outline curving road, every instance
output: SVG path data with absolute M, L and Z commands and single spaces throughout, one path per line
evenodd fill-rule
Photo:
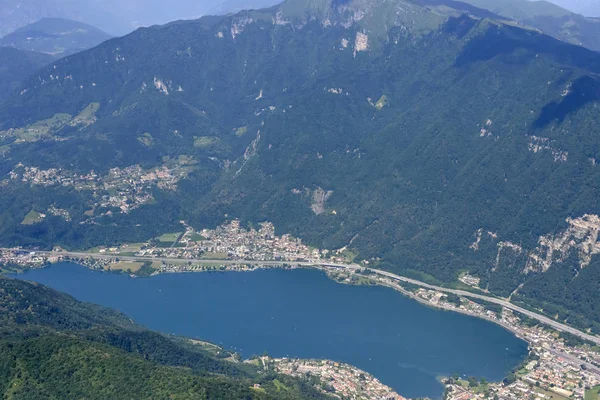
M 342 264 L 318 262 L 301 262 L 269 261 L 243 260 L 222 260 L 169 258 L 151 257 L 125 256 L 112 255 L 93 253 L 71 252 L 57 252 L 35 251 L 36 254 L 47 256 L 55 256 L 60 255 L 75 258 L 118 259 L 124 261 L 158 261 L 166 263 L 183 263 L 192 262 L 195 264 L 207 264 L 211 265 L 218 264 L 226 265 L 245 264 L 249 264 L 261 266 L 279 266 L 286 264 L 297 266 L 323 268 L 332 267 L 349 270 L 353 272 L 363 267 L 355 264 Z M 594 343 L 600 345 L 600 337 L 588 334 L 570 326 L 561 323 L 550 318 L 532 311 L 527 310 L 512 303 L 508 300 L 470 292 L 440 287 L 378 269 L 368 268 L 374 273 L 398 281 L 408 283 L 429 289 L 447 293 L 451 293 L 460 296 L 478 299 L 497 304 L 534 319 L 559 331 L 569 333 Z

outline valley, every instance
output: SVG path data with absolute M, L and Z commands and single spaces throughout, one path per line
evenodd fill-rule
M 96 270 L 123 271 L 118 265 L 139 263 L 143 268 L 127 271 L 134 276 L 143 272 L 143 276 L 150 274 L 214 271 L 254 271 L 277 268 L 315 268 L 324 271 L 335 281 L 352 285 L 377 285 L 389 287 L 416 301 L 432 307 L 478 317 L 502 326 L 529 343 L 532 362 L 525 371 L 514 375 L 503 384 L 490 383 L 485 385 L 486 392 L 504 395 L 518 395 L 522 390 L 529 391 L 531 386 L 557 392 L 583 395 L 584 388 L 600 384 L 600 357 L 595 349 L 600 345 L 600 338 L 580 331 L 529 309 L 525 309 L 505 299 L 494 297 L 479 291 L 468 291 L 436 286 L 363 265 L 348 263 L 340 251 L 330 256 L 302 245 L 301 241 L 287 236 L 277 237 L 272 224 L 264 223 L 258 231 L 241 229 L 238 220 L 213 230 L 206 229 L 197 233 L 183 222 L 185 232 L 166 235 L 146 244 L 124 245 L 119 248 L 107 248 L 95 249 L 91 252 L 70 252 L 59 249 L 49 252 L 20 249 L 0 249 L 0 259 L 5 265 L 27 270 L 53 263 L 75 261 Z M 470 392 L 456 379 L 450 379 L 445 384 L 451 394 L 449 399 L 460 398 Z M 286 360 L 263 360 L 263 363 L 275 363 L 280 371 L 289 370 Z M 578 344 L 566 343 L 563 333 L 584 340 Z M 205 258 L 216 254 L 223 254 L 219 259 Z M 317 362 L 311 367 L 320 370 L 322 365 Z
M 409 371 L 410 397 L 419 397 L 418 387 L 445 389 L 447 399 L 584 398 L 600 385 L 600 181 L 598 136 L 600 96 L 599 20 L 574 13 L 550 3 L 519 0 L 288 0 L 260 9 L 239 1 L 194 6 L 197 14 L 212 8 L 226 14 L 194 18 L 189 4 L 178 4 L 160 18 L 188 11 L 189 19 L 132 29 L 153 19 L 151 8 L 94 5 L 95 15 L 72 13 L 74 5 L 36 10 L 11 3 L 0 18 L 23 27 L 0 39 L 0 64 L 0 272 L 42 277 L 64 289 L 84 296 L 63 269 L 87 280 L 98 303 L 123 309 L 125 303 L 110 303 L 108 280 L 128 291 L 131 285 L 157 303 L 151 307 L 166 310 L 156 281 L 177 285 L 214 283 L 239 302 L 228 311 L 243 321 L 242 309 L 276 333 L 279 319 L 264 319 L 263 312 L 283 281 L 295 295 L 289 306 L 321 317 L 306 324 L 327 327 L 329 317 L 343 326 L 353 319 L 343 307 L 321 315 L 337 299 L 306 296 L 301 289 L 326 286 L 361 311 L 348 289 L 379 298 L 369 306 L 392 316 L 403 313 L 397 292 L 428 307 L 391 325 L 400 335 L 430 311 L 453 311 L 444 323 L 470 326 L 469 317 L 526 341 L 530 352 L 523 366 L 514 354 L 490 354 L 499 369 L 480 376 L 456 376 L 443 356 L 444 374 L 432 367 L 437 354 L 460 358 L 442 348 L 429 355 L 426 343 L 417 347 L 425 356 L 406 355 L 385 329 L 385 318 L 355 329 L 365 338 L 383 341 L 411 363 L 380 353 L 388 367 L 375 370 L 358 342 L 346 342 L 346 353 L 318 345 L 319 352 L 288 356 L 281 341 L 278 354 L 252 358 L 252 377 L 267 376 L 265 383 L 231 381 L 236 393 L 251 391 L 256 396 L 299 393 L 327 396 L 332 387 L 343 397 L 385 397 L 404 392 L 391 373 Z M 241 344 L 230 332 L 210 331 L 199 322 L 195 329 L 178 333 Z M 100 28 L 129 26 L 127 36 L 114 37 L 88 24 L 101 21 Z M 163 333 L 182 325 L 175 319 L 152 326 Z M 177 312 L 195 314 L 181 298 L 172 297 Z M 244 294 L 256 298 L 255 309 L 243 309 Z M 267 345 L 258 334 L 243 347 Z M 297 325 L 299 342 L 313 337 Z M 223 317 L 194 304 L 217 322 Z M 203 295 L 189 289 L 190 305 Z M 205 289 L 225 305 L 231 300 Z M 95 280 L 108 285 L 94 293 Z M 369 353 L 383 351 L 370 341 Z M 324 274 L 341 285 L 319 279 Z M 333 337 L 344 340 L 331 325 Z M 126 19 L 107 17 L 122 12 Z M 32 16 L 50 17 L 34 23 Z M 73 270 L 71 262 L 88 268 Z M 302 381 L 307 372 L 316 380 Z M 296 276 L 304 287 L 288 280 Z
M 200 338 L 239 353 L 242 359 L 262 354 L 275 359 L 329 360 L 349 365 L 367 372 L 402 396 L 440 398 L 444 388 L 438 377 L 447 376 L 456 371 L 500 382 L 526 356 L 527 345 L 508 331 L 490 322 L 458 313 L 444 312 L 420 304 L 384 287 L 341 285 L 331 280 L 322 272 L 310 269 L 283 270 L 278 268 L 260 269 L 251 273 L 234 272 L 185 274 L 162 274 L 148 278 L 131 278 L 124 274 L 113 274 L 91 270 L 69 263 L 60 263 L 45 269 L 31 270 L 18 277 L 44 284 L 72 295 L 78 299 L 111 307 L 126 313 L 138 322 L 153 329 L 194 338 Z M 365 339 L 365 334 L 376 331 L 380 334 Z M 376 304 L 380 312 L 371 312 Z M 424 346 L 412 346 L 420 342 Z M 447 347 L 448 342 L 456 345 Z
M 335 280 L 342 283 L 356 284 L 358 278 L 364 277 L 366 284 L 388 286 L 411 298 L 431 307 L 462 313 L 484 319 L 499 325 L 515 334 L 529 343 L 530 351 L 527 368 L 513 373 L 501 384 L 491 382 L 485 384 L 485 390 L 489 393 L 507 396 L 511 394 L 518 395 L 522 390 L 534 392 L 538 388 L 557 393 L 572 393 L 566 397 L 575 395 L 583 397 L 584 388 L 597 385 L 600 381 L 600 357 L 596 346 L 575 341 L 557 333 L 562 331 L 581 337 L 589 343 L 599 343 L 600 339 L 590 336 L 548 320 L 540 315 L 516 307 L 506 302 L 500 302 L 496 299 L 471 293 L 440 288 L 429 288 L 428 285 L 410 280 L 390 278 L 383 271 L 354 269 L 349 270 L 338 267 L 312 265 L 323 270 Z M 457 378 L 447 380 L 446 386 L 451 392 L 450 399 L 458 398 L 471 390 L 463 386 Z M 285 369 L 286 360 L 270 360 L 264 359 L 265 363 L 274 363 Z M 270 265 L 256 263 L 255 267 L 266 268 Z M 224 271 L 237 271 L 237 269 L 225 267 Z M 294 266 L 297 267 L 308 267 L 308 263 Z M 450 294 L 455 294 L 457 301 L 450 298 Z M 502 305 L 495 309 L 488 304 Z M 319 369 L 321 364 L 317 362 L 313 367 Z M 483 305 L 476 302 L 484 300 Z M 399 286 L 398 281 L 404 282 Z
M 597 291 L 587 287 L 600 273 L 592 231 L 576 248 L 541 239 L 569 231 L 570 224 L 600 215 L 594 134 L 600 60 L 596 53 L 479 14 L 461 15 L 403 0 L 369 6 L 357 0 L 339 9 L 325 1 L 308 7 L 310 19 L 291 0 L 272 9 L 143 29 L 58 61 L 28 80 L 0 108 L 0 183 L 0 245 L 7 247 L 83 249 L 145 242 L 164 233 L 181 231 L 180 221 L 199 231 L 237 218 L 244 227 L 270 220 L 277 228 L 277 235 L 290 234 L 320 252 L 346 248 L 357 259 L 383 270 L 440 285 L 454 283 L 465 272 L 480 279 L 480 286 L 496 296 L 509 297 L 572 322 L 580 329 L 600 332 Z M 46 215 L 23 224 L 29 212 Z M 387 9 L 386 24 L 373 22 Z M 157 256 L 176 250 L 153 250 Z M 581 261 L 570 264 L 581 252 Z

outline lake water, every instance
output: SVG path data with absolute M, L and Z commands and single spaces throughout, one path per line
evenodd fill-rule
M 124 275 L 97 272 L 71 263 L 61 263 L 45 269 L 30 271 L 16 278 L 36 281 L 72 295 L 77 299 L 115 308 L 125 313 L 137 322 L 155 330 L 207 340 L 238 351 L 245 357 L 265 353 L 277 357 L 324 358 L 352 364 L 372 374 L 404 396 L 440 398 L 444 388 L 435 378 L 457 373 L 499 381 L 527 355 L 527 344 L 499 326 L 483 320 L 455 313 L 434 310 L 385 287 L 360 287 L 337 284 L 318 270 L 263 270 L 247 273 L 228 272 L 220 273 L 169 274 L 148 278 L 134 278 Z

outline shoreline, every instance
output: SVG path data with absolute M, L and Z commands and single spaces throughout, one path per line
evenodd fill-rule
M 306 265 L 294 266 L 292 262 L 283 262 L 279 265 L 268 266 L 262 265 L 257 265 L 250 269 L 228 269 L 204 270 L 156 271 L 149 275 L 142 276 L 122 270 L 115 270 L 95 268 L 81 263 L 77 260 L 70 259 L 66 259 L 61 261 L 47 264 L 39 267 L 41 269 L 48 268 L 61 262 L 68 262 L 82 266 L 91 270 L 106 273 L 121 274 L 125 274 L 132 278 L 150 278 L 165 274 L 184 274 L 207 273 L 224 273 L 228 272 L 243 273 L 250 273 L 262 270 L 269 270 L 274 269 L 287 270 L 304 269 L 321 271 L 331 280 L 339 284 L 351 286 L 377 286 L 391 289 L 410 299 L 415 301 L 423 305 L 439 311 L 454 312 L 464 315 L 485 320 L 501 327 L 510 332 L 520 339 L 530 343 L 510 325 L 504 324 L 499 320 L 458 308 L 448 307 L 438 304 L 433 304 L 425 299 L 402 287 L 377 281 L 368 276 L 354 272 L 350 275 L 357 276 L 369 279 L 373 281 L 373 285 L 359 284 L 337 280 L 332 274 L 339 271 L 338 267 L 333 267 L 311 266 Z M 26 274 L 26 270 L 12 273 L 19 275 Z M 225 261 L 236 261 L 234 260 L 222 260 Z M 291 264 L 288 266 L 283 264 Z
M 591 335 L 578 329 L 555 320 L 549 317 L 513 304 L 509 300 L 469 291 L 440 287 L 389 272 L 359 265 L 319 259 L 315 260 L 291 261 L 244 259 L 231 259 L 174 258 L 147 256 L 136 256 L 101 253 L 91 253 L 56 251 L 34 251 L 35 257 L 44 259 L 44 263 L 51 263 L 61 261 L 72 261 L 93 269 L 106 269 L 105 266 L 119 262 L 145 264 L 160 264 L 160 267 L 150 268 L 150 272 L 141 276 L 145 276 L 157 273 L 169 273 L 223 271 L 250 271 L 266 268 L 297 268 L 301 267 L 314 268 L 327 271 L 343 271 L 368 279 L 376 277 L 375 281 L 379 284 L 396 289 L 405 285 L 412 285 L 465 298 L 470 298 L 496 304 L 502 307 L 507 308 L 527 317 L 532 318 L 549 327 L 560 332 L 565 332 L 579 337 L 584 340 L 600 345 L 600 336 Z M 29 254 L 27 249 L 0 249 L 0 251 L 18 251 Z M 131 275 L 140 276 L 139 271 L 130 271 Z M 360 273 L 366 271 L 372 276 L 365 276 Z
M 358 367 L 343 362 L 322 358 L 273 357 L 269 356 L 259 356 L 255 358 L 233 360 L 229 361 L 254 364 L 259 361 L 266 371 L 272 371 L 294 377 L 302 377 L 297 372 L 298 365 L 306 373 L 319 379 L 324 386 L 333 386 L 337 390 L 332 393 L 317 387 L 323 393 L 332 395 L 338 399 L 408 400 L 412 399 L 401 395 L 392 387 L 382 382 L 372 374 Z M 36 269 L 47 269 L 62 263 L 70 263 L 96 272 L 123 275 L 128 275 L 133 279 L 153 278 L 160 275 L 169 274 L 173 275 L 199 273 L 255 272 L 261 270 L 285 270 L 289 271 L 299 269 L 323 271 L 328 278 L 335 282 L 323 269 L 306 266 L 258 266 L 252 269 L 236 270 L 190 271 L 172 271 L 156 272 L 150 275 L 141 277 L 119 270 L 110 270 L 94 268 L 83 264 L 74 260 L 66 259 L 56 262 L 48 263 L 35 268 L 28 268 L 9 273 L 25 280 L 27 272 Z M 204 347 L 212 346 L 228 352 L 233 351 L 216 344 L 199 339 L 187 337 L 181 337 L 192 344 Z M 443 394 L 439 397 L 423 397 L 423 400 L 443 399 Z M 170 336 L 167 332 L 163 334 Z M 439 383 L 444 386 L 443 382 Z
M 435 291 L 429 284 L 415 285 L 408 281 L 391 278 L 387 272 L 356 266 L 329 265 L 325 263 L 318 264 L 305 262 L 279 262 L 271 261 L 254 263 L 250 260 L 203 260 L 204 270 L 197 265 L 194 270 L 189 262 L 198 260 L 179 260 L 178 265 L 163 265 L 161 269 L 142 277 L 149 277 L 169 273 L 174 274 L 200 272 L 252 272 L 265 269 L 309 269 L 318 270 L 326 274 L 328 278 L 339 284 L 387 287 L 412 300 L 440 311 L 456 312 L 468 316 L 485 320 L 503 328 L 528 345 L 528 355 L 502 382 L 492 383 L 486 381 L 485 390 L 493 390 L 499 394 L 514 389 L 516 393 L 525 390 L 535 391 L 542 387 L 551 392 L 556 387 L 563 391 L 558 384 L 541 379 L 549 376 L 554 380 L 560 379 L 543 372 L 556 365 L 566 368 L 564 376 L 570 371 L 579 370 L 584 381 L 580 381 L 579 388 L 586 387 L 588 383 L 600 385 L 600 352 L 597 358 L 588 345 L 574 347 L 567 345 L 557 330 L 536 319 L 536 324 L 531 326 L 516 315 L 520 312 L 497 305 L 501 311 L 496 313 L 490 310 L 483 305 L 466 297 L 458 296 L 454 303 L 447 300 L 455 292 L 464 292 L 441 288 L 444 291 Z M 446 393 L 455 393 L 458 397 L 451 394 L 443 398 L 447 400 L 460 399 L 462 395 L 476 395 L 482 389 L 481 385 L 473 387 L 464 378 L 436 377 L 446 387 Z M 93 255 L 88 255 L 84 261 L 80 258 L 62 257 L 58 260 L 37 267 L 44 268 L 60 262 L 70 262 L 96 271 L 111 272 L 111 269 L 100 268 L 95 264 Z M 112 273 L 124 274 L 128 272 L 114 269 Z M 404 287 L 401 283 L 411 285 L 411 290 Z M 141 277 L 132 273 L 128 274 L 134 278 Z M 477 294 L 467 293 L 478 299 Z M 304 363 L 311 360 L 296 360 Z M 88 260 L 88 266 L 81 262 Z M 532 360 L 539 360 L 532 366 Z M 209 268 L 205 267 L 209 264 L 214 264 Z M 577 393 L 573 387 L 568 387 Z
M 385 282 L 374 279 L 370 276 L 361 274 L 355 271 L 351 272 L 340 270 L 338 266 L 334 267 L 303 265 L 294 265 L 295 263 L 290 261 L 281 263 L 280 265 L 256 265 L 252 268 L 238 269 L 234 269 L 227 267 L 223 269 L 207 270 L 158 270 L 149 275 L 142 276 L 122 270 L 115 270 L 99 268 L 83 264 L 80 260 L 67 258 L 61 261 L 48 263 L 39 267 L 41 269 L 50 267 L 61 262 L 68 262 L 82 266 L 91 270 L 106 273 L 125 274 L 132 278 L 150 278 L 165 274 L 221 273 L 229 272 L 244 273 L 249 273 L 264 270 L 276 269 L 287 270 L 304 269 L 321 271 L 331 280 L 339 284 L 354 286 L 374 286 L 385 287 L 394 290 L 402 295 L 423 305 L 440 311 L 453 312 L 472 317 L 485 320 L 501 327 L 510 332 L 518 338 L 525 341 L 530 345 L 531 343 L 520 332 L 516 330 L 514 325 L 506 324 L 500 320 L 492 318 L 486 315 L 480 314 L 463 309 L 457 308 L 438 303 L 433 303 L 421 297 L 401 286 L 390 282 Z M 347 282 L 336 279 L 334 273 L 347 273 L 350 276 L 358 276 L 369 280 L 374 283 L 370 285 L 358 283 Z M 26 273 L 28 269 L 33 268 L 28 268 L 21 271 L 15 271 L 14 274 L 21 275 Z M 224 260 L 222 261 L 235 262 L 237 260 Z M 94 259 L 93 255 L 90 259 Z M 537 321 L 542 324 L 543 322 Z

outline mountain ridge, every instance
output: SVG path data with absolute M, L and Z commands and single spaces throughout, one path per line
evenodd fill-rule
M 513 20 L 525 26 L 530 26 L 559 39 L 569 43 L 583 46 L 596 51 L 600 51 L 600 42 L 598 38 L 600 34 L 600 25 L 597 20 L 572 12 L 553 3 L 545 1 L 507 0 L 498 1 L 480 0 L 464 0 L 464 3 L 489 10 L 508 19 Z

